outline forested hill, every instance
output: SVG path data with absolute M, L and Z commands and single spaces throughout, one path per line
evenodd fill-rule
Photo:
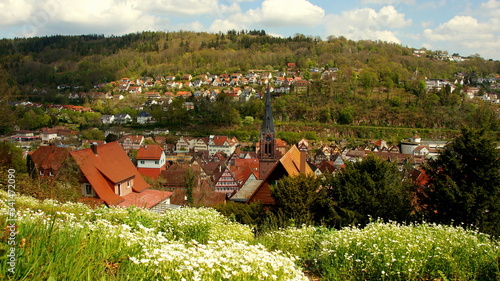
M 420 57 L 415 56 L 414 49 L 396 44 L 376 41 L 354 41 L 341 37 L 329 37 L 326 41 L 316 37 L 300 35 L 287 38 L 280 38 L 266 35 L 265 31 L 233 31 L 223 34 L 200 33 L 179 31 L 174 33 L 156 32 L 146 32 L 107 37 L 100 35 L 60 36 L 8 39 L 0 39 L 0 63 L 22 90 L 25 85 L 32 87 L 54 87 L 61 84 L 89 87 L 95 83 L 101 83 L 113 81 L 123 77 L 137 77 L 188 73 L 195 75 L 208 72 L 217 73 L 247 72 L 252 69 L 284 70 L 289 62 L 296 63 L 298 69 L 305 70 L 311 67 L 337 67 L 341 72 L 350 73 L 355 70 L 367 70 L 378 75 L 379 81 L 389 85 L 406 80 L 416 75 L 429 78 L 452 79 L 456 73 L 461 72 L 473 77 L 477 76 L 484 77 L 500 72 L 500 61 L 486 61 L 478 56 L 459 62 L 443 60 L 444 51 L 428 51 Z

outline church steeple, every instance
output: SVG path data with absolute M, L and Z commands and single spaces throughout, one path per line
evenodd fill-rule
M 264 117 L 261 129 L 260 136 L 260 142 L 258 154 L 259 162 L 259 171 L 261 179 L 265 177 L 269 172 L 279 158 L 279 154 L 276 149 L 276 136 L 273 119 L 271 101 L 271 97 L 269 87 L 266 94 Z
M 274 124 L 273 119 L 271 101 L 271 97 L 269 88 L 267 88 L 265 105 L 264 118 L 261 129 L 261 136 L 268 133 L 275 134 Z

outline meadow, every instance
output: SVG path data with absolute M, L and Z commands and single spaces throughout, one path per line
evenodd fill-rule
M 491 237 L 466 228 L 427 224 L 400 225 L 395 223 L 375 221 L 363 228 L 351 227 L 338 230 L 307 226 L 293 227 L 265 232 L 255 237 L 251 227 L 237 223 L 209 208 L 182 208 L 159 214 L 136 208 L 103 208 L 92 209 L 80 203 L 60 203 L 51 200 L 39 201 L 29 197 L 16 195 L 14 204 L 2 190 L 0 194 L 0 222 L 4 231 L 0 243 L 0 279 L 5 280 L 312 280 L 499 280 L 500 243 Z

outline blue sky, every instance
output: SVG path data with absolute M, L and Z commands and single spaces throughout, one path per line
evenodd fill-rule
M 356 0 L 352 1 L 300 0 L 101 0 L 0 0 L 0 38 L 41 36 L 59 34 L 68 35 L 91 34 L 119 35 L 147 30 L 166 31 L 176 31 L 180 30 L 213 32 L 226 31 L 231 29 L 242 30 L 264 29 L 268 34 L 288 37 L 297 33 L 313 36 L 318 36 L 325 40 L 328 36 L 342 36 L 355 40 L 365 39 L 390 41 L 411 47 L 447 51 L 451 54 L 458 53 L 464 56 L 479 54 L 486 59 L 500 60 L 500 0 L 438 0 L 434 1 L 400 0 Z

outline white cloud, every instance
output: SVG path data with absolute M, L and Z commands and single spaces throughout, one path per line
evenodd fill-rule
M 356 40 L 364 39 L 388 41 L 390 42 L 401 43 L 393 30 L 405 27 L 411 25 L 412 21 L 410 20 L 406 20 L 404 14 L 398 12 L 393 6 L 389 5 L 381 8 L 378 12 L 374 9 L 368 8 L 344 11 L 339 15 L 328 15 L 326 18 L 326 30 L 329 35 L 344 36 Z
M 241 20 L 251 23 L 262 23 L 276 26 L 305 25 L 312 26 L 320 23 L 325 14 L 324 9 L 305 0 L 264 0 L 259 8 L 255 9 L 251 9 L 241 16 Z
M 2 20 L 0 23 L 1 26 L 5 26 L 13 24 L 19 24 L 27 21 L 33 12 L 33 8 L 29 0 L 8 0 L 0 2 L 0 17 Z
M 220 32 L 225 32 L 229 30 L 242 30 L 247 28 L 244 25 L 233 22 L 234 21 L 217 19 L 210 25 L 209 30 L 211 32 L 217 32 L 222 31 Z
M 500 21 L 498 18 L 494 17 L 484 22 L 479 22 L 476 18 L 469 16 L 455 16 L 455 17 L 433 29 L 425 29 L 423 33 L 426 39 L 432 42 L 440 42 L 443 44 L 448 44 L 457 49 L 462 49 L 467 50 L 469 54 L 478 53 L 487 58 L 491 58 L 500 59 L 498 52 L 500 48 L 500 37 L 498 33 L 500 32 Z
M 188 16 L 208 14 L 212 14 L 217 11 L 218 4 L 218 0 L 146 0 L 144 1 L 137 1 L 143 9 L 156 13 L 162 13 L 180 15 L 184 16 Z
M 396 5 L 401 3 L 404 4 L 412 5 L 415 4 L 415 0 L 362 0 L 361 3 L 364 4 L 369 4 L 388 5 Z

